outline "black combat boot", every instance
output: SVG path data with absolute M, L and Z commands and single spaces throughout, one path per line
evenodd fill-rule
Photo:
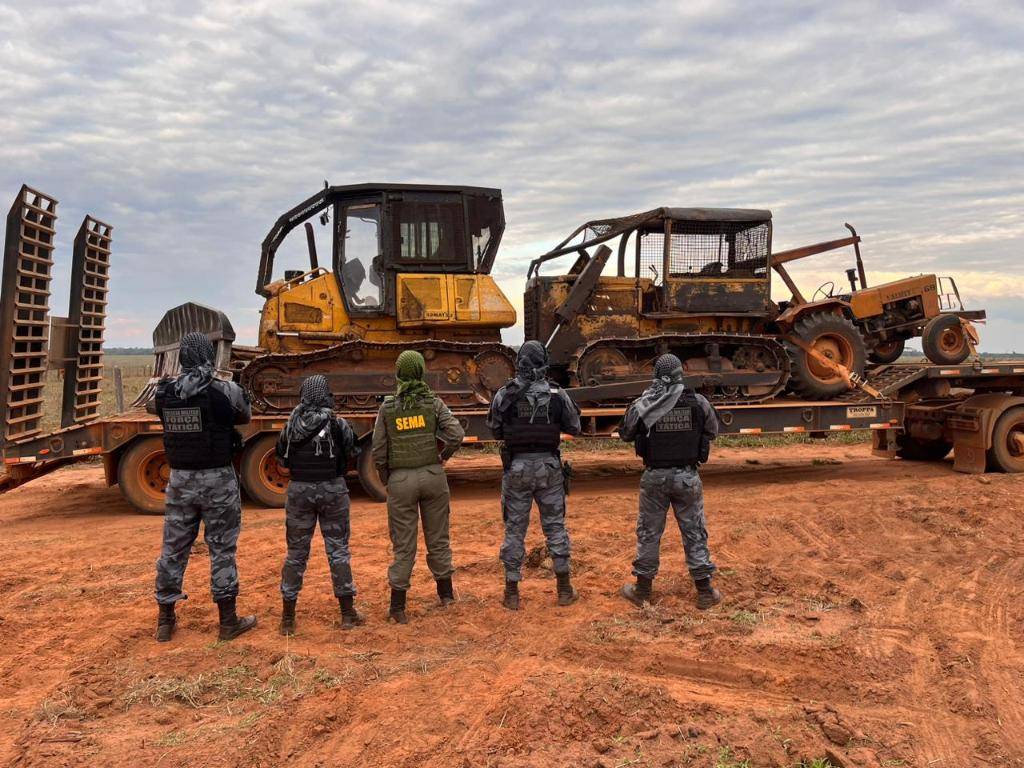
M 697 589 L 697 598 L 696 602 L 698 609 L 703 610 L 708 609 L 720 603 L 722 598 L 721 593 L 717 589 L 712 586 L 710 577 L 694 581 Z
M 571 584 L 570 573 L 556 573 L 557 587 L 557 604 L 560 606 L 568 606 L 576 602 L 578 598 L 578 593 Z
M 520 606 L 519 582 L 507 579 L 506 578 L 505 585 L 504 595 L 502 603 L 505 608 L 514 611 L 518 611 Z
M 436 580 L 436 587 L 438 596 L 442 607 L 446 607 L 455 602 L 455 598 L 453 589 L 452 578 L 449 577 Z
M 290 600 L 284 599 L 282 603 L 282 613 L 280 627 L 280 634 L 284 636 L 291 636 L 295 634 L 295 620 L 296 600 Z
M 388 617 L 389 620 L 402 625 L 409 623 L 406 613 L 406 591 L 393 588 L 391 590 L 391 599 Z
M 339 602 L 341 611 L 341 628 L 344 630 L 350 630 L 364 623 L 365 619 L 354 607 L 354 595 L 347 595 L 339 598 Z
M 217 602 L 220 617 L 219 632 L 219 641 L 230 641 L 256 626 L 257 620 L 255 616 L 239 617 L 236 612 L 236 597 L 228 597 Z
M 171 640 L 176 625 L 175 606 L 173 602 L 168 604 L 158 604 L 159 610 L 156 638 L 158 642 L 167 642 Z
M 636 584 L 626 584 L 621 588 L 620 593 L 624 598 L 638 607 L 642 607 L 650 601 L 652 591 L 653 579 L 642 576 L 636 576 Z

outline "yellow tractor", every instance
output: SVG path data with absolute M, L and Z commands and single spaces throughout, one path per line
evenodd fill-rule
M 846 305 L 853 321 L 859 328 L 868 348 L 868 359 L 877 364 L 894 363 L 903 353 L 906 340 L 920 336 L 924 354 L 931 362 L 941 365 L 953 365 L 963 361 L 973 352 L 979 339 L 972 321 L 985 321 L 985 310 L 966 310 L 953 277 L 923 274 L 869 287 L 859 246 L 860 239 L 853 227 L 845 224 L 852 234 L 849 238 L 778 254 L 773 258 L 772 265 L 794 293 L 789 306 L 798 306 L 807 303 L 786 272 L 784 264 L 827 250 L 854 245 L 856 267 L 845 270 L 850 286 L 849 293 L 837 292 L 835 282 L 829 281 L 818 288 L 810 303 L 838 299 Z

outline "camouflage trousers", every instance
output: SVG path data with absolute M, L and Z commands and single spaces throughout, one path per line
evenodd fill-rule
M 286 530 L 287 552 L 282 570 L 281 591 L 284 600 L 295 601 L 301 589 L 310 551 L 312 538 L 318 522 L 325 546 L 335 597 L 356 595 L 352 574 L 349 544 L 350 528 L 350 497 L 344 478 L 340 477 L 334 480 L 313 482 L 291 481 L 288 487 L 286 506 Z
M 570 542 L 565 523 L 566 507 L 561 463 L 558 457 L 530 454 L 523 458 L 514 458 L 502 478 L 502 500 L 505 534 L 498 556 L 505 567 L 506 579 L 519 582 L 525 554 L 525 541 L 534 500 L 539 508 L 541 524 L 555 573 L 568 573 L 570 569 Z
M 694 469 L 645 469 L 640 482 L 639 511 L 636 530 L 637 540 L 637 553 L 633 565 L 633 575 L 654 578 L 659 571 L 661 538 L 665 528 L 668 508 L 672 506 L 682 537 L 687 566 L 693 580 L 709 577 L 716 571 L 708 547 L 708 537 L 705 523 L 703 489 L 699 473 Z
M 182 591 L 184 576 L 193 545 L 202 522 L 210 559 L 212 596 L 215 601 L 238 595 L 239 581 L 236 563 L 236 549 L 241 526 L 241 503 L 238 483 L 234 468 L 228 466 L 214 469 L 190 470 L 172 469 L 166 491 L 162 552 L 156 564 L 156 600 L 162 604 L 171 604 L 188 597 Z

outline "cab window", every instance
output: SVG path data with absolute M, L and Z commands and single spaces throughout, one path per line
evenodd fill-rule
M 431 202 L 402 200 L 393 203 L 391 224 L 397 249 L 396 257 L 399 261 L 411 264 L 467 264 L 467 253 L 465 239 L 464 209 L 461 201 L 451 202 Z
M 341 251 L 342 259 L 339 271 L 339 276 L 349 308 L 353 311 L 378 311 L 383 301 L 383 277 L 380 241 L 380 205 L 374 204 L 345 206 L 341 219 L 340 230 L 344 239 Z

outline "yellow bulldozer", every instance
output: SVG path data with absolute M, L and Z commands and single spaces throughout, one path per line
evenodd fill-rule
M 221 362 L 250 392 L 255 407 L 263 411 L 285 411 L 296 405 L 301 379 L 316 372 L 328 376 L 340 409 L 376 410 L 378 397 L 393 388 L 394 361 L 403 349 L 418 348 L 428 361 L 428 384 L 451 405 L 485 404 L 514 372 L 515 353 L 501 343 L 500 330 L 516 324 L 516 312 L 490 275 L 505 224 L 500 190 L 474 187 L 398 184 L 365 184 L 326 187 L 279 218 L 263 242 L 255 292 L 264 297 L 257 347 L 234 346 Z M 177 371 L 177 344 L 184 329 L 200 329 L 216 340 L 234 340 L 223 314 L 189 303 L 168 312 L 153 335 L 157 354 L 156 378 Z M 287 236 L 301 226 L 305 231 L 309 267 L 274 276 L 275 256 Z M 330 254 L 318 253 L 316 226 L 329 231 Z

